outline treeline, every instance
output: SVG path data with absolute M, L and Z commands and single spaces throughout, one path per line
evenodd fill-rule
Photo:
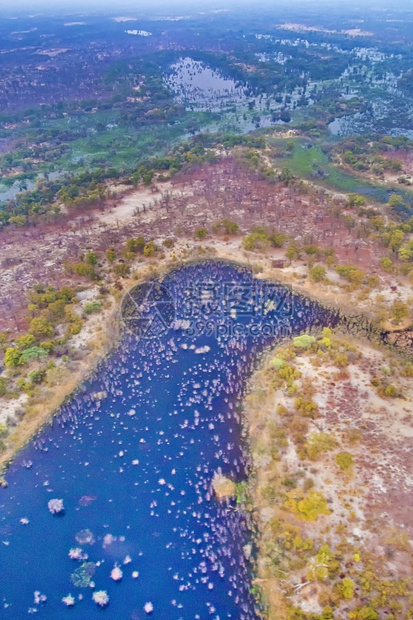
M 331 152 L 335 155 L 338 160 L 355 170 L 355 171 L 366 172 L 379 176 L 383 176 L 386 172 L 390 173 L 403 175 L 403 161 L 397 156 L 413 150 L 413 141 L 405 136 L 367 136 L 353 136 L 343 140 L 331 148 Z M 407 176 L 401 176 L 397 179 L 400 184 L 407 185 L 412 185 Z
M 36 220 L 41 216 L 51 213 L 56 215 L 61 211 L 57 202 L 61 202 L 68 206 L 87 206 L 103 200 L 105 193 L 105 187 L 104 182 L 109 179 L 117 179 L 121 175 L 114 167 L 105 169 L 97 169 L 89 172 L 85 172 L 75 177 L 67 177 L 55 180 L 40 179 L 37 183 L 35 189 L 22 192 L 6 202 L 0 210 L 0 225 L 14 224 L 18 226 L 23 226 Z
M 266 144 L 264 137 L 251 135 L 211 134 L 205 133 L 196 135 L 192 139 L 173 147 L 167 155 L 152 158 L 142 161 L 137 169 L 126 171 L 113 168 L 99 168 L 76 175 L 62 177 L 56 180 L 42 179 L 37 182 L 35 189 L 21 192 L 0 207 L 0 226 L 12 225 L 21 226 L 31 223 L 48 214 L 56 216 L 60 213 L 60 203 L 69 208 L 91 207 L 100 203 L 106 198 L 106 182 L 120 179 L 124 182 L 137 186 L 140 182 L 149 186 L 157 173 L 160 180 L 165 179 L 165 172 L 170 178 L 185 166 L 214 162 L 216 158 L 215 149 L 219 147 L 230 149 L 239 145 L 257 149 L 264 149 Z

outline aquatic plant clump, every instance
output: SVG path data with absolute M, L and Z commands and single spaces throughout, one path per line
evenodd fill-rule
M 63 604 L 69 607 L 71 607 L 75 605 L 75 598 L 70 594 L 62 598 L 62 600 Z
M 106 591 L 102 590 L 101 591 L 97 591 L 93 593 L 92 597 L 94 602 L 99 606 L 101 607 L 105 607 L 108 605 L 109 601 L 109 597 Z
M 71 574 L 71 580 L 74 586 L 84 588 L 90 586 L 91 579 L 95 572 L 96 565 L 92 562 L 85 562 Z
M 68 554 L 71 559 L 78 560 L 87 560 L 88 558 L 88 554 L 83 552 L 84 551 L 80 548 L 71 548 Z
M 50 513 L 53 514 L 60 514 L 64 513 L 64 507 L 63 500 L 61 499 L 52 499 L 48 501 L 48 508 Z
M 111 576 L 112 580 L 116 581 L 120 581 L 122 579 L 123 575 L 123 573 L 121 569 L 117 566 L 116 566 L 112 569 L 111 574 Z
M 152 613 L 154 609 L 153 604 L 151 602 L 147 602 L 144 607 L 144 610 L 148 615 Z
M 80 544 L 89 544 L 91 545 L 95 543 L 95 538 L 93 534 L 90 529 L 83 529 L 78 532 L 75 536 L 76 541 Z

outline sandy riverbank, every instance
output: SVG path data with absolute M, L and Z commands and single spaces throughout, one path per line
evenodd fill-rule
M 249 483 L 258 535 L 257 577 L 255 582 L 266 610 L 263 616 L 269 620 L 381 618 L 387 610 L 397 610 L 396 618 L 408 618 L 412 597 L 411 580 L 413 569 L 410 559 L 413 540 L 413 525 L 410 490 L 413 483 L 413 459 L 409 448 L 413 432 L 413 392 L 407 363 L 396 355 L 385 352 L 367 343 L 326 333 L 307 348 L 295 347 L 292 342 L 276 347 L 253 376 L 244 406 L 253 470 Z

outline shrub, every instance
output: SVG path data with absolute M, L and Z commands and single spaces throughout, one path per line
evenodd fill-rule
M 42 338 L 53 337 L 54 331 L 52 323 L 44 317 L 36 317 L 31 320 L 29 328 L 29 333 L 38 338 Z
M 352 579 L 346 578 L 344 578 L 341 583 L 340 586 L 340 590 L 341 594 L 344 599 L 349 600 L 353 598 L 354 596 L 355 587 L 355 583 Z
M 398 392 L 397 388 L 393 385 L 389 385 L 385 388 L 384 392 L 385 396 L 392 398 L 396 398 L 398 394 Z
M 109 248 L 106 252 L 106 258 L 111 265 L 115 260 L 116 258 L 116 250 L 113 248 Z
M 301 373 L 293 366 L 284 365 L 280 367 L 273 367 L 273 371 L 275 371 L 275 376 L 272 377 L 273 386 L 277 388 L 283 386 L 289 388 L 293 385 L 294 381 L 301 376 Z
M 102 308 L 101 303 L 96 301 L 92 301 L 92 302 L 87 303 L 84 308 L 84 312 L 88 315 L 94 313 L 100 312 Z
M 408 244 L 402 247 L 398 250 L 398 255 L 400 259 L 404 262 L 409 262 L 413 260 L 413 243 L 411 240 Z
M 401 301 L 395 300 L 391 308 L 391 317 L 398 323 L 400 323 L 404 318 L 408 318 L 409 314 L 409 309 L 407 305 Z
M 0 397 L 5 396 L 7 392 L 7 381 L 5 377 L 0 377 Z
M 318 246 L 310 244 L 303 247 L 304 252 L 308 255 L 315 255 L 320 253 L 320 249 Z
M 334 364 L 340 368 L 344 368 L 349 364 L 349 360 L 347 354 L 343 352 L 339 352 L 333 357 Z
M 208 230 L 204 227 L 200 227 L 195 230 L 195 237 L 200 240 L 204 239 L 208 234 Z
M 15 347 L 9 347 L 11 348 L 7 348 L 5 353 L 4 362 L 5 366 L 11 368 L 16 367 L 22 363 L 21 357 L 21 353 L 19 349 Z
M 145 257 L 151 257 L 156 253 L 157 249 L 155 244 L 154 241 L 149 241 L 144 247 L 143 252 Z
M 82 320 L 76 313 L 72 313 L 70 320 L 70 323 L 67 328 L 67 334 L 71 336 L 79 334 L 82 328 Z
M 378 620 L 378 615 L 374 608 L 369 605 L 365 606 L 359 607 L 355 609 L 349 613 L 349 620 Z
M 20 350 L 28 349 L 30 347 L 35 343 L 35 337 L 31 334 L 26 334 L 19 337 L 16 342 L 17 345 Z
M 385 269 L 387 271 L 392 271 L 393 267 L 393 263 L 391 259 L 388 257 L 384 257 L 380 259 L 380 263 L 384 270 Z
M 275 357 L 271 359 L 270 364 L 269 363 L 270 368 L 274 368 L 274 369 L 278 370 L 286 366 L 286 362 L 281 358 L 276 356 Z
M 351 265 L 338 265 L 336 268 L 336 272 L 346 280 L 355 286 L 359 286 L 363 283 L 366 273 L 362 270 L 360 270 L 355 267 Z
M 358 194 L 352 193 L 350 193 L 349 196 L 347 204 L 351 207 L 359 207 L 363 206 L 367 204 L 367 202 L 364 196 Z
M 259 228 L 258 230 L 243 238 L 242 242 L 243 248 L 249 251 L 259 250 L 263 251 L 268 247 L 269 243 L 269 239 L 265 229 Z
M 316 265 L 309 270 L 309 276 L 312 281 L 317 282 L 325 281 L 326 279 L 326 269 L 321 265 Z
M 323 544 L 321 548 L 313 559 L 311 558 L 307 571 L 307 580 L 325 581 L 328 577 L 330 572 L 336 570 L 338 563 L 327 544 Z
M 291 243 L 288 247 L 286 251 L 286 258 L 287 258 L 291 261 L 295 259 L 299 259 L 300 257 L 300 251 L 298 247 L 297 247 L 295 243 Z
M 54 350 L 55 342 L 52 340 L 48 340 L 40 343 L 40 347 L 50 353 Z
M 29 373 L 29 379 L 32 383 L 39 384 L 43 382 L 46 375 L 46 371 L 44 370 L 35 370 Z
M 230 234 L 234 235 L 238 233 L 239 227 L 237 223 L 233 221 L 228 218 L 224 218 L 220 220 L 213 224 L 212 228 L 213 232 L 220 233 Z
M 347 471 L 345 472 L 351 471 L 354 463 L 354 459 L 351 453 L 347 452 L 339 452 L 336 456 L 336 462 L 342 471 Z
M 312 521 L 316 520 L 321 515 L 330 515 L 331 513 L 327 506 L 327 500 L 321 493 L 312 489 L 306 494 L 304 492 L 300 487 L 287 493 L 288 498 L 284 505 L 288 509 L 298 517 L 305 520 Z
M 118 277 L 126 277 L 128 276 L 130 272 L 130 268 L 127 264 L 123 263 L 118 263 L 120 264 L 115 265 L 113 269 L 113 273 Z
M 283 247 L 287 239 L 286 235 L 282 233 L 274 233 L 270 235 L 269 236 L 269 240 L 271 243 L 273 247 L 279 248 Z
M 87 277 L 92 280 L 96 279 L 97 276 L 95 271 L 94 266 L 89 264 L 80 262 L 81 263 L 76 263 L 67 265 L 67 269 L 77 275 Z
M 172 248 L 173 247 L 175 243 L 174 239 L 168 238 L 163 241 L 163 245 L 168 249 Z
M 96 253 L 91 251 L 88 251 L 86 255 L 86 263 L 89 265 L 94 266 L 97 264 L 98 258 Z
M 295 347 L 302 348 L 306 348 L 304 349 L 310 348 L 316 341 L 316 337 L 305 334 L 302 335 L 294 338 L 293 343 Z
M 318 412 L 318 407 L 316 403 L 310 398 L 306 397 L 298 397 L 295 401 L 295 407 L 298 412 L 307 417 L 314 418 L 316 413 Z
M 307 440 L 305 446 L 308 457 L 312 460 L 314 460 L 321 454 L 325 453 L 334 449 L 337 445 L 337 441 L 330 435 L 321 431 L 320 433 L 312 433 Z
M 21 355 L 21 359 L 22 363 L 26 363 L 31 361 L 43 359 L 48 355 L 47 351 L 42 347 L 34 346 L 23 351 Z
M 401 372 L 401 375 L 405 377 L 413 377 L 413 363 L 409 362 L 407 362 Z
M 126 248 L 128 252 L 142 254 L 144 250 L 145 245 L 145 241 L 144 237 L 141 236 L 136 238 L 130 239 L 126 241 Z

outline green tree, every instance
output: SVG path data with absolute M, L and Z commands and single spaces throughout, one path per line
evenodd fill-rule
M 10 224 L 14 224 L 18 227 L 22 227 L 26 224 L 27 218 L 25 215 L 14 215 L 16 216 L 11 216 L 8 221 L 9 221 Z
M 355 583 L 352 579 L 346 578 L 344 578 L 341 583 L 341 595 L 342 595 L 344 599 L 349 600 L 353 598 L 354 597 L 355 587 Z
M 200 227 L 195 230 L 195 237 L 200 240 L 204 239 L 207 235 L 208 234 L 208 230 L 204 227 Z
M 352 454 L 348 452 L 339 452 L 336 456 L 336 462 L 342 471 L 351 471 L 354 463 L 354 460 Z
M 283 247 L 287 239 L 286 235 L 282 233 L 274 233 L 269 235 L 269 239 L 273 247 L 279 248 Z
M 100 303 L 96 301 L 92 301 L 92 302 L 87 303 L 84 308 L 84 310 L 85 314 L 90 315 L 88 314 L 96 313 L 101 311 L 102 307 L 101 303 Z
M 385 269 L 387 271 L 392 271 L 393 265 L 393 264 L 392 260 L 388 257 L 384 257 L 380 259 L 380 263 L 384 270 Z
M 130 272 L 130 268 L 127 264 L 123 263 L 118 263 L 120 264 L 115 265 L 113 269 L 113 273 L 118 277 L 127 277 Z
M 19 349 L 15 347 L 11 347 L 7 348 L 5 353 L 4 362 L 5 366 L 11 368 L 16 367 L 22 363 L 21 357 L 21 353 Z
M 7 392 L 7 379 L 4 377 L 0 377 L 0 397 L 5 396 Z
M 94 266 L 97 264 L 98 258 L 97 254 L 96 253 L 92 251 L 88 251 L 86 255 L 86 263 L 89 265 Z
M 30 347 L 35 343 L 35 337 L 31 334 L 24 334 L 17 339 L 16 343 L 19 349 L 22 351 L 29 348 Z
M 404 232 L 402 230 L 396 229 L 392 234 L 390 239 L 389 246 L 391 250 L 395 252 L 400 248 L 403 243 L 405 236 Z
M 154 241 L 149 241 L 145 246 L 143 252 L 145 257 L 153 257 L 157 250 L 157 248 L 155 244 Z
M 400 323 L 404 318 L 408 318 L 409 314 L 409 310 L 408 306 L 404 303 L 398 300 L 395 300 L 392 305 L 391 310 L 391 317 L 398 323 Z
M 317 282 L 325 281 L 326 279 L 326 269 L 321 265 L 316 265 L 309 270 L 309 276 L 312 281 Z
M 353 207 L 360 207 L 366 205 L 367 202 L 364 196 L 358 194 L 352 193 L 350 194 L 349 195 L 348 202 L 348 206 Z
M 403 198 L 403 197 L 397 194 L 392 194 L 389 199 L 388 202 L 388 206 L 392 208 L 396 209 L 399 207 L 404 207 L 405 205 Z
M 96 280 L 97 276 L 93 265 L 88 264 L 80 262 L 80 263 L 71 264 L 67 266 L 67 269 L 77 275 L 87 277 L 92 280 Z
M 300 255 L 300 252 L 298 248 L 295 243 L 291 243 L 288 247 L 286 251 L 286 258 L 288 258 L 290 262 L 295 259 L 299 259 Z
M 21 359 L 24 364 L 31 361 L 38 360 L 45 358 L 48 354 L 46 350 L 42 347 L 33 346 L 27 349 L 22 352 Z
M 106 258 L 111 265 L 116 259 L 116 250 L 113 248 L 109 248 L 106 252 Z
M 400 259 L 404 262 L 409 262 L 413 260 L 413 241 L 409 241 L 409 242 L 398 250 L 398 255 Z
M 281 173 L 280 176 L 280 181 L 288 185 L 292 182 L 295 178 L 292 172 L 289 168 L 284 168 Z
M 237 234 L 239 230 L 239 227 L 237 223 L 233 221 L 228 218 L 223 218 L 213 224 L 212 229 L 214 233 L 218 233 L 233 234 Z
M 46 370 L 33 370 L 33 371 L 29 373 L 29 380 L 33 383 L 38 384 L 42 383 L 46 375 Z
M 140 236 L 140 237 L 129 239 L 126 242 L 126 248 L 128 252 L 137 253 L 142 254 L 145 246 L 145 241 L 144 237 Z
M 298 517 L 305 520 L 312 521 L 317 520 L 319 515 L 329 515 L 332 513 L 328 508 L 326 499 L 322 494 L 322 493 L 312 489 L 305 495 L 304 492 L 300 487 L 287 493 L 288 498 L 284 505 L 288 509 L 290 510 Z
M 29 328 L 29 333 L 33 335 L 34 337 L 39 339 L 52 337 L 54 335 L 54 331 L 53 326 L 50 321 L 43 317 L 36 317 L 31 320 Z

